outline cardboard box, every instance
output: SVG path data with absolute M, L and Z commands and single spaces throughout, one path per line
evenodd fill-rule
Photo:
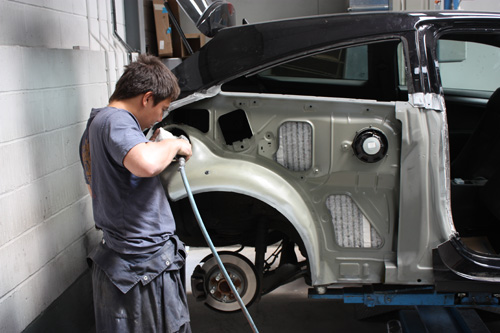
M 179 33 L 175 28 L 173 24 L 172 25 L 172 32 L 171 37 L 173 48 L 173 56 L 179 58 L 183 57 L 182 56 L 182 39 Z M 180 25 L 180 8 L 176 1 L 174 0 L 168 0 L 167 2 L 171 10 L 174 17 L 179 25 Z
M 172 53 L 168 55 L 162 55 L 166 57 L 185 58 L 189 56 L 189 54 L 184 44 L 179 31 L 177 31 L 174 24 L 170 21 L 170 41 L 171 45 Z M 197 33 L 195 34 L 185 34 L 186 39 L 194 52 L 198 51 L 205 43 L 205 35 Z M 168 0 L 167 2 L 174 17 L 180 26 L 180 8 L 178 4 L 175 0 Z M 154 5 L 159 2 L 163 7 L 163 1 L 154 0 Z M 166 7 L 162 9 L 166 12 Z M 164 14 L 168 16 L 168 12 Z M 157 35 L 158 33 L 158 27 L 157 29 Z M 155 19 L 156 21 L 156 14 Z
M 187 41 L 193 51 L 194 52 L 198 51 L 205 43 L 205 35 L 201 34 L 185 34 L 186 38 Z M 183 42 L 182 44 L 181 42 L 182 48 L 180 56 L 182 58 L 188 57 L 190 55 L 187 50 Z M 176 53 L 176 51 L 174 48 L 174 53 Z
M 153 0 L 153 6 L 155 23 L 157 40 L 158 52 L 158 57 L 169 57 L 173 56 L 172 32 L 172 28 L 170 22 L 167 10 L 164 5 L 164 0 Z

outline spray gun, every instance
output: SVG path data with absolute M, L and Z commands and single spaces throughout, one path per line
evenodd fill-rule
M 233 294 L 237 300 L 241 309 L 254 333 L 258 333 L 258 330 L 252 318 L 239 294 L 230 277 L 215 248 L 202 219 L 193 196 L 186 174 L 185 169 L 186 159 L 178 155 L 177 160 L 179 164 L 179 170 L 183 182 L 195 217 L 205 239 L 209 247 L 217 262 L 218 266 L 226 280 Z M 156 138 L 156 141 L 160 141 L 169 138 L 180 138 L 189 141 L 184 135 L 177 137 L 160 127 L 160 132 Z

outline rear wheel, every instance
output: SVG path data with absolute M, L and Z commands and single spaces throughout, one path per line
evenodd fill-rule
M 196 278 L 194 274 L 191 281 L 193 293 L 196 291 L 203 293 L 205 304 L 214 309 L 225 312 L 231 312 L 240 310 L 239 303 L 232 292 L 228 283 L 218 265 L 215 257 L 211 254 L 203 259 L 195 271 Z M 240 254 L 234 252 L 222 251 L 219 255 L 224 266 L 229 275 L 245 306 L 248 306 L 255 300 L 259 290 L 259 284 L 254 265 L 247 258 Z

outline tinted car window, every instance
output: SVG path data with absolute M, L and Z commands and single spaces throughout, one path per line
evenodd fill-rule
M 400 87 L 400 76 L 404 77 L 404 61 L 403 49 L 399 40 L 385 41 L 330 50 L 324 52 L 295 59 L 264 70 L 254 75 L 237 79 L 224 84 L 222 88 L 225 91 L 285 94 L 300 95 L 370 99 L 383 101 L 408 100 L 405 87 Z M 398 70 L 398 65 L 402 70 Z
M 321 79 L 330 79 L 353 80 L 366 81 L 368 78 L 368 47 L 365 45 L 350 48 L 335 50 L 311 56 L 293 61 L 267 70 L 259 74 L 259 76 L 272 78 L 291 79 L 306 82 L 306 79 L 316 79 L 319 83 Z

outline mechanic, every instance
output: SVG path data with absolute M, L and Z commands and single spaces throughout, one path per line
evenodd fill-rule
M 164 170 L 176 156 L 184 156 L 187 160 L 192 156 L 191 145 L 183 139 L 173 138 L 155 142 L 158 131 L 148 141 L 142 131 L 162 120 L 163 113 L 178 96 L 180 92 L 176 77 L 157 57 L 141 54 L 137 60 L 128 65 L 116 85 L 108 106 L 92 110 L 80 143 L 80 155 L 85 177 L 92 199 L 94 220 L 97 228 L 103 230 L 103 240 L 89 255 L 88 259 L 92 269 L 93 294 L 97 332 L 191 332 L 186 295 L 180 274 L 186 256 L 184 246 L 175 234 L 175 222 L 158 174 Z

